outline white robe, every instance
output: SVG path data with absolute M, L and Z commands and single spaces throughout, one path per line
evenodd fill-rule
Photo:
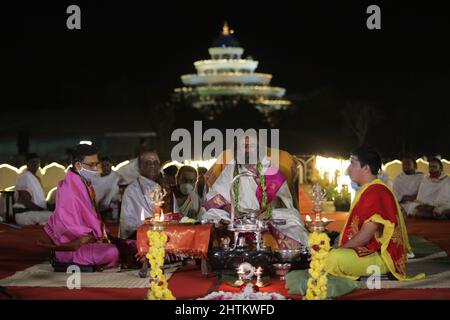
M 38 178 L 26 169 L 23 173 L 18 176 L 15 187 L 15 199 L 17 203 L 18 197 L 18 191 L 26 191 L 30 194 L 31 198 L 31 202 L 44 209 L 47 207 L 44 190 Z
M 139 176 L 136 180 L 127 186 L 123 195 L 120 219 L 119 238 L 126 239 L 144 223 L 141 219 L 141 212 L 144 212 L 144 218 L 153 217 L 152 205 L 152 201 L 149 197 L 148 192 L 153 191 L 159 185 L 155 182 L 143 176 Z
M 124 185 L 128 185 L 137 179 L 140 175 L 138 165 L 138 159 L 137 158 L 133 159 L 129 162 L 129 163 L 122 167 L 116 172 L 120 175 L 120 179 L 119 184 Z
M 293 199 L 286 181 L 285 181 L 276 194 L 281 200 L 286 208 L 273 208 L 271 219 L 282 219 L 286 221 L 286 225 L 277 225 L 280 231 L 303 245 L 307 246 L 308 242 L 308 233 L 298 211 L 293 205 Z M 242 176 L 239 181 L 239 207 L 244 209 L 261 210 L 260 205 L 256 195 L 257 185 L 255 179 L 251 176 Z M 235 163 L 233 159 L 225 168 L 207 193 L 207 201 L 219 194 L 223 196 L 229 204 L 231 203 L 230 194 L 230 189 L 233 178 Z M 212 208 L 207 211 L 203 210 L 201 220 L 211 220 L 217 223 L 222 219 L 226 221 L 231 221 L 230 215 L 227 211 L 220 209 Z M 265 157 L 262 162 L 264 170 L 270 165 L 270 161 Z M 247 171 L 245 168 L 240 167 L 239 173 Z
M 442 211 L 445 206 L 445 191 L 448 183 L 450 183 L 450 177 L 444 174 L 442 174 L 440 178 L 436 180 L 432 180 L 429 176 L 425 176 L 421 181 L 419 189 L 417 198 L 415 202 L 409 204 L 406 211 L 408 215 L 414 215 L 416 207 L 421 204 L 426 204 L 441 207 L 435 209 Z M 443 188 L 443 192 L 440 196 L 439 203 L 436 201 L 441 191 Z
M 397 176 L 394 180 L 393 185 L 393 189 L 396 195 L 399 202 L 401 201 L 404 196 L 418 195 L 419 188 L 424 176 L 423 173 L 417 172 L 418 173 L 408 175 L 403 172 Z M 406 211 L 412 201 L 408 201 L 400 204 L 402 208 Z
M 101 210 L 106 210 L 110 208 L 111 202 L 119 200 L 120 195 L 119 192 L 119 185 L 118 185 L 120 177 L 119 174 L 113 171 L 109 175 L 101 177 L 102 176 L 97 176 L 92 179 L 92 184 L 94 188 L 98 205 Z
M 180 207 L 178 204 L 175 194 L 173 194 L 173 198 L 174 208 L 172 212 L 181 214 L 184 217 L 188 217 L 189 211 L 193 211 L 197 212 L 197 215 L 192 219 L 198 219 L 199 215 L 200 215 L 201 201 L 199 196 L 198 195 L 196 190 L 194 190 L 189 194 L 189 198 L 185 200 L 185 201 Z
M 25 170 L 17 179 L 15 189 L 15 196 L 16 202 L 18 199 L 18 191 L 26 191 L 30 194 L 32 202 L 41 208 L 46 209 L 47 205 L 44 191 L 40 182 L 37 177 L 27 170 Z M 45 225 L 53 212 L 46 210 L 41 211 L 26 211 L 22 213 L 17 213 L 15 216 L 16 223 L 20 225 L 34 225 L 36 224 Z M 25 208 L 24 204 L 19 203 L 14 204 L 14 208 L 24 209 Z

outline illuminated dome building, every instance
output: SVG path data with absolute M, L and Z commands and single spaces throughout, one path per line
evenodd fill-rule
M 230 30 L 225 21 L 221 34 L 213 43 L 211 48 L 209 48 L 210 59 L 197 61 L 194 63 L 197 73 L 193 74 L 182 75 L 181 78 L 184 86 L 180 88 L 174 89 L 176 94 L 188 100 L 195 107 L 201 109 L 209 107 L 216 108 L 226 104 L 236 104 L 240 101 L 245 101 L 253 105 L 259 110 L 264 113 L 284 108 L 290 105 L 290 102 L 282 99 L 285 93 L 285 89 L 280 87 L 269 86 L 273 75 L 265 73 L 259 73 L 255 72 L 259 62 L 249 57 L 243 58 L 244 49 L 240 45 L 239 41 L 233 36 L 233 30 Z

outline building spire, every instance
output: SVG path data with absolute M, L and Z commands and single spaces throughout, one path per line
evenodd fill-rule
M 229 29 L 229 27 L 227 21 L 224 21 L 224 24 L 222 30 L 222 35 L 230 35 L 234 33 L 234 30 Z

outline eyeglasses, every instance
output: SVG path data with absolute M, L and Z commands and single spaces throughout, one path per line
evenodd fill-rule
M 83 164 L 90 168 L 91 169 L 97 169 L 97 168 L 99 164 L 99 162 L 94 162 L 90 163 L 82 162 L 82 164 Z

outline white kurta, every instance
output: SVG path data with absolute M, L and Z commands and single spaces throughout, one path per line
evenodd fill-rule
M 15 189 L 15 198 L 17 202 L 18 196 L 18 191 L 26 191 L 30 194 L 32 202 L 41 208 L 46 209 L 47 205 L 44 191 L 40 182 L 37 177 L 30 172 L 31 171 L 25 170 L 17 179 Z M 21 213 L 17 213 L 15 216 L 15 220 L 17 224 L 25 226 L 26 225 L 37 225 L 35 224 L 45 225 L 53 212 L 46 210 L 41 211 L 28 211 Z M 16 208 L 25 208 L 24 204 L 18 203 L 13 206 Z
M 446 210 L 450 210 L 450 177 L 449 179 L 445 179 L 445 183 L 442 185 L 436 198 L 432 203 L 435 207 L 434 211 L 439 214 Z
M 189 194 L 189 198 L 185 200 L 185 202 L 180 206 L 179 207 L 178 202 L 175 196 L 175 194 L 173 194 L 173 199 L 174 207 L 173 212 L 175 213 L 179 213 L 184 217 L 188 217 L 189 213 L 189 211 L 193 211 L 196 212 L 196 216 L 190 217 L 197 220 L 200 214 L 201 202 L 196 190 L 194 190 Z
M 47 208 L 46 200 L 44 191 L 41 184 L 36 176 L 26 169 L 22 174 L 18 176 L 15 187 L 15 198 L 17 203 L 18 195 L 18 191 L 26 191 L 30 194 L 32 202 L 43 209 Z
M 409 204 L 406 211 L 408 215 L 414 215 L 416 207 L 420 204 L 426 204 L 436 206 L 436 201 L 441 190 L 449 183 L 450 183 L 450 179 L 447 175 L 443 174 L 439 179 L 432 179 L 428 176 L 425 176 L 421 181 L 418 193 L 417 199 L 414 203 Z M 443 199 L 443 194 L 440 201 L 444 204 Z
M 120 176 L 120 181 L 118 182 L 122 185 L 128 185 L 137 179 L 140 175 L 138 165 L 138 159 L 136 158 L 134 159 L 133 159 L 127 164 L 119 169 L 117 172 Z
M 141 226 L 143 222 L 141 219 L 141 212 L 143 212 L 145 218 L 153 216 L 152 206 L 152 202 L 148 195 L 148 191 L 154 191 L 158 184 L 155 182 L 143 176 L 139 176 L 134 182 L 127 186 L 123 195 L 121 211 L 119 233 L 119 237 L 125 239 L 127 238 Z
M 92 184 L 94 188 L 96 195 L 96 199 L 100 210 L 104 210 L 109 209 L 112 201 L 119 200 L 119 187 L 118 185 L 120 177 L 119 174 L 113 171 L 109 175 L 101 177 L 102 176 L 97 176 L 92 179 Z
M 394 180 L 393 185 L 393 189 L 396 195 L 399 202 L 401 201 L 404 196 L 418 195 L 419 188 L 424 176 L 423 173 L 417 172 L 418 173 L 408 175 L 403 172 L 397 176 Z M 400 204 L 402 208 L 406 211 L 410 205 L 411 200 Z
M 282 219 L 286 221 L 286 225 L 277 225 L 280 231 L 303 245 L 307 245 L 308 233 L 297 209 L 294 208 L 293 201 L 287 182 L 284 182 L 276 194 L 281 200 L 286 208 L 279 208 L 273 209 L 271 219 Z M 256 191 L 258 186 L 253 176 L 242 176 L 239 181 L 239 207 L 243 209 L 261 210 L 259 202 L 256 195 Z M 231 204 L 230 193 L 230 188 L 232 183 L 235 163 L 233 159 L 225 168 L 220 175 L 207 194 L 207 201 L 219 194 L 227 200 Z M 226 211 L 221 209 L 211 208 L 202 214 L 202 219 L 217 222 L 221 220 L 230 221 L 230 214 Z M 262 162 L 264 170 L 271 164 L 266 157 Z M 248 170 L 240 167 L 239 174 Z
M 405 196 L 417 195 L 419 190 L 420 184 L 424 177 L 423 173 L 417 172 L 418 173 L 408 175 L 403 172 L 397 176 L 394 180 L 393 187 L 395 193 L 399 201 Z

